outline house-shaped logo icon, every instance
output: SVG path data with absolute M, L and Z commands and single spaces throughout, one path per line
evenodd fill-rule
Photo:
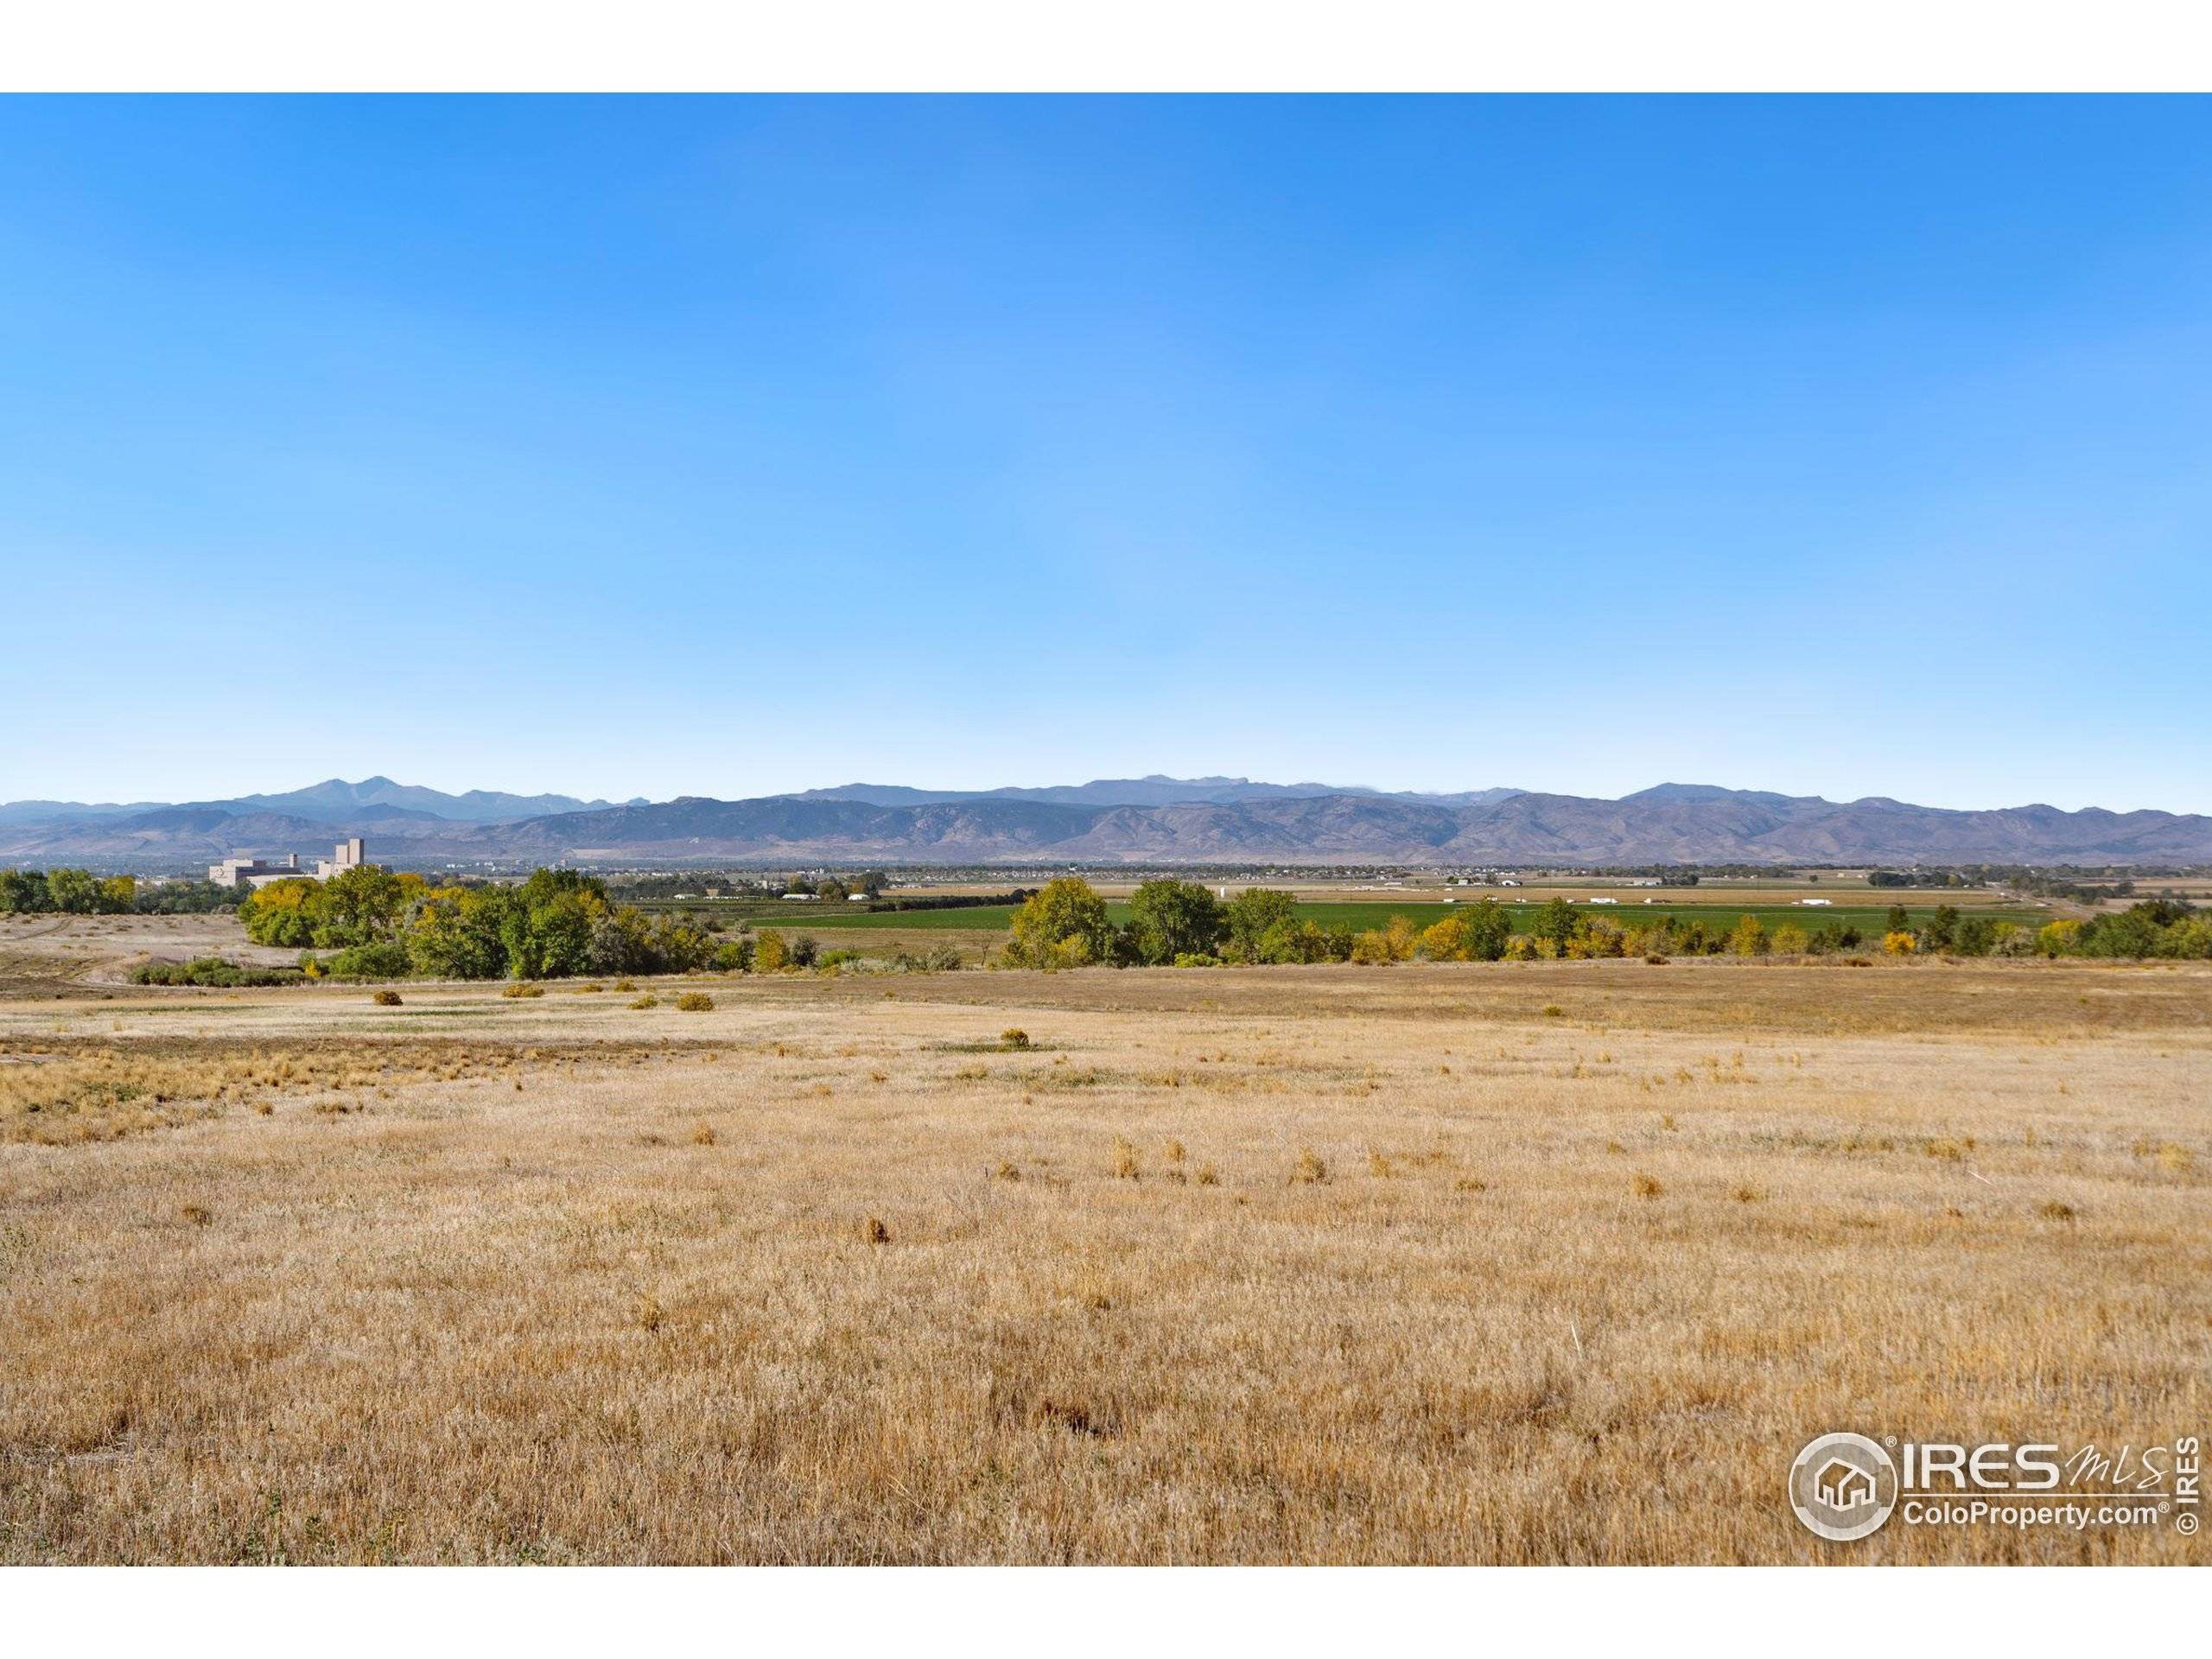
M 1848 1513 L 1876 1502 L 1876 1483 L 1872 1475 L 1864 1469 L 1839 1457 L 1831 1459 L 1815 1473 L 1814 1489 L 1821 1501 L 1840 1513 Z
M 1866 1537 L 1884 1525 L 1897 1505 L 1898 1485 L 1895 1462 L 1884 1445 L 1863 1435 L 1845 1432 L 1819 1435 L 1799 1452 L 1790 1468 L 1787 1490 L 1791 1507 L 1807 1529 L 1830 1541 L 1847 1542 Z

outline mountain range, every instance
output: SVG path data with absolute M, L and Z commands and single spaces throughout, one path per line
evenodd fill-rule
M 1157 777 L 966 792 L 868 784 L 731 801 L 694 797 L 620 804 L 473 790 L 457 796 L 378 778 L 198 803 L 105 804 L 31 801 L 0 804 L 0 864 L 78 863 L 153 874 L 189 869 L 233 855 L 314 852 L 345 834 L 367 837 L 372 861 L 415 868 L 562 861 L 614 866 L 893 864 L 1173 864 L 1636 865 L 1665 863 L 1884 864 L 1986 862 L 2096 865 L 2212 863 L 2212 817 L 2154 811 L 2062 810 L 2045 805 L 1958 811 L 1871 797 L 1847 803 L 1709 785 L 1665 784 L 1613 800 L 1498 788 L 1446 794 L 1393 793 L 1364 788 Z

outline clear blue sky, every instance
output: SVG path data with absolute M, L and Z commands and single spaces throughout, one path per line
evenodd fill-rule
M 1964 805 L 2212 806 L 2212 105 L 2152 100 L 10 100 L 0 101 L 0 798 L 200 798 L 376 772 L 437 786 L 730 797 L 857 779 L 980 786 L 1166 771 L 1452 790 L 1501 784 L 1611 795 L 1667 779 Z

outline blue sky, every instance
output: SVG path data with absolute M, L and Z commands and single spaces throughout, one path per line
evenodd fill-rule
M 730 797 L 858 779 L 977 786 L 1166 771 L 1449 790 L 1499 785 L 1611 795 L 1668 779 L 1935 804 L 2212 807 L 2212 105 L 2147 99 L 99 100 L 0 99 L 0 798 L 199 798 L 376 772 L 442 787 Z

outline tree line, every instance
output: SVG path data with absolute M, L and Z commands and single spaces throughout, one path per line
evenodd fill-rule
M 59 868 L 49 870 L 0 869 L 0 914 L 48 913 L 98 915 L 207 913 L 231 909 L 240 901 L 237 890 L 202 880 L 143 884 L 130 874 L 103 877 L 83 868 Z
M 1852 951 L 1877 942 L 1887 954 L 2212 958 L 2212 916 L 2175 900 L 2153 900 L 2088 921 L 2058 920 L 2038 928 L 1941 906 L 1918 928 L 1902 906 L 1891 907 L 1879 941 L 1871 941 L 1853 925 L 1830 920 L 1810 928 L 1791 922 L 1771 927 L 1748 913 L 1732 925 L 1669 915 L 1631 921 L 1593 913 L 1556 897 L 1529 915 L 1528 929 L 1516 932 L 1506 907 L 1488 897 L 1424 927 L 1408 915 L 1393 916 L 1380 928 L 1359 931 L 1300 918 L 1290 893 L 1254 887 L 1226 901 L 1199 884 L 1168 879 L 1145 881 L 1131 895 L 1128 921 L 1113 922 L 1103 896 L 1079 877 L 1050 881 L 1017 910 L 999 964 L 1006 967 L 1056 969 L 1099 963 L 1116 966 L 1559 959 L 1712 955 L 1815 957 Z
M 309 973 L 353 977 L 554 978 L 594 974 L 677 973 L 707 968 L 741 969 L 750 950 L 679 917 L 647 918 L 639 908 L 610 903 L 604 881 L 574 870 L 541 868 L 518 886 L 431 886 L 420 876 L 365 864 L 325 881 L 283 880 L 264 885 L 238 907 L 248 937 L 263 944 L 336 950 L 334 957 L 302 959 Z

